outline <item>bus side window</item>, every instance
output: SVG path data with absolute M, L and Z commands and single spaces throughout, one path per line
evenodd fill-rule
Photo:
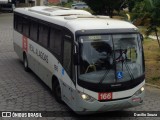
M 23 20 L 21 16 L 19 15 L 18 14 L 16 18 L 17 20 L 16 24 L 17 22 L 17 30 L 18 32 L 22 32 L 22 26 Z
M 28 19 L 24 17 L 23 20 L 23 34 L 27 36 L 29 36 L 29 20 Z
M 72 42 L 68 40 L 65 39 L 64 41 L 64 45 L 63 58 L 63 66 L 66 71 L 71 78 L 71 73 L 72 59 Z
M 46 25 L 40 24 L 39 25 L 39 43 L 45 47 L 49 46 L 48 45 L 48 39 L 49 29 Z
M 17 30 L 17 16 L 14 12 L 14 29 Z
M 30 37 L 33 41 L 37 41 L 37 37 L 38 29 L 38 23 L 35 21 L 31 20 L 30 25 Z
M 60 55 L 61 54 L 61 50 L 62 46 L 61 48 L 62 42 L 62 31 L 57 29 L 51 28 L 50 31 L 50 43 L 49 47 L 51 50 L 52 51 L 56 53 L 58 55 Z

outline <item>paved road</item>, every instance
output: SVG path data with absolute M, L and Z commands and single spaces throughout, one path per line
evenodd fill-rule
M 33 73 L 27 73 L 23 70 L 23 66 L 21 61 L 19 60 L 17 56 L 13 50 L 12 39 L 12 32 L 13 28 L 12 27 L 13 15 L 11 14 L 0 14 L 0 111 L 29 111 L 27 110 L 34 111 L 65 111 L 69 113 L 73 114 L 73 117 L 64 117 L 44 118 L 40 118 L 40 120 L 66 119 L 82 119 L 78 117 L 80 116 L 75 116 L 68 108 L 65 104 L 58 104 L 52 96 L 50 91 L 47 86 L 46 87 L 42 81 Z M 150 87 L 146 87 L 146 96 L 145 98 L 144 105 L 126 110 L 126 114 L 129 111 L 160 111 L 160 90 L 155 88 Z M 149 118 L 139 117 L 135 118 L 131 117 L 132 118 L 120 118 L 125 120 L 132 119 L 143 119 L 156 119 L 160 119 L 160 118 Z M 91 119 L 97 119 L 95 116 Z M 103 118 L 99 118 L 100 119 L 105 119 L 105 117 L 101 117 Z M 100 114 L 104 116 L 106 115 L 104 114 Z M 115 119 L 119 120 L 119 117 Z M 109 119 L 114 119 L 112 118 L 106 118 Z M 4 119 L 5 118 L 0 118 L 0 119 Z M 98 116 L 100 117 L 100 115 L 96 115 Z M 26 118 L 26 120 L 30 119 Z

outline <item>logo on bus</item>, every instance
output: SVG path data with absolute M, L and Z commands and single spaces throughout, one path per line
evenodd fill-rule
M 123 77 L 123 73 L 121 72 L 117 72 L 117 79 L 122 79 Z
M 98 93 L 98 100 L 112 100 L 112 92 L 106 92 L 104 93 Z
M 22 45 L 23 51 L 28 52 L 28 42 L 27 37 L 23 36 L 22 41 Z

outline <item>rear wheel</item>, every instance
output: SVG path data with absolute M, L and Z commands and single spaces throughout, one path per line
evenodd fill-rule
M 61 94 L 61 90 L 59 82 L 57 80 L 53 83 L 53 87 L 52 91 L 55 98 L 58 103 L 62 103 Z
M 28 72 L 29 72 L 28 61 L 27 57 L 28 56 L 24 55 L 23 62 L 25 71 Z

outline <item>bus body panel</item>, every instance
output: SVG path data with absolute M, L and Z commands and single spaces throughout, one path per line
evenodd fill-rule
M 131 89 L 123 91 L 113 92 L 112 93 L 112 97 L 113 101 L 115 99 L 120 99 L 132 96 L 134 96 L 132 95 L 142 87 L 144 86 L 145 82 L 144 80 L 142 83 L 135 87 Z M 85 93 L 89 95 L 97 100 L 98 100 L 98 93 L 96 92 L 92 92 L 94 91 L 88 90 L 87 89 L 80 87 L 82 86 L 77 85 L 77 90 L 78 90 Z
M 14 50 L 17 54 L 22 61 L 23 59 L 23 51 L 21 45 L 22 47 L 22 35 L 18 33 L 18 32 L 14 30 L 13 33 L 13 40 L 14 46 Z
M 62 95 L 62 99 L 66 104 L 72 108 L 73 106 L 73 104 L 72 103 L 76 101 L 73 99 L 74 95 L 72 94 L 71 96 L 71 92 L 75 91 L 75 86 L 74 84 L 58 60 L 54 57 L 52 53 L 51 53 L 47 50 L 41 46 L 37 44 L 33 41 L 28 38 L 27 37 L 28 45 L 28 51 L 27 52 L 23 50 L 22 46 L 23 44 L 23 37 L 25 37 L 18 32 L 14 31 L 14 49 L 17 54 L 22 61 L 23 59 L 23 52 L 25 52 L 27 56 L 29 67 L 39 78 L 51 89 L 52 89 L 52 77 L 53 75 L 57 77 L 61 87 Z M 40 59 L 39 52 L 43 53 L 48 56 L 48 63 L 41 58 Z M 63 71 L 64 73 L 61 72 Z M 37 49 L 37 53 L 36 51 Z
M 73 110 L 79 112 L 82 114 L 86 114 L 85 113 L 86 112 L 104 111 L 102 112 L 106 111 L 119 110 L 127 108 L 133 107 L 144 104 L 142 103 L 144 98 L 144 92 L 143 92 L 137 96 L 133 94 L 135 94 L 143 85 L 144 87 L 145 81 L 143 82 L 134 88 L 129 90 L 117 92 L 113 92 L 113 96 L 113 100 L 112 100 L 110 101 L 101 101 L 103 102 L 98 101 L 98 93 L 94 92 L 84 89 L 77 85 L 77 89 L 79 92 L 82 88 L 84 90 L 80 92 L 85 92 L 83 93 L 87 94 L 95 99 L 93 102 L 86 101 L 82 99 L 78 93 L 75 93 L 77 100 L 76 102 L 79 103 L 75 109 Z M 132 100 L 137 98 L 141 98 L 141 100 L 139 101 L 134 101 Z M 85 111 L 84 113 L 80 111 Z M 116 100 L 114 100 L 114 99 L 118 99 Z

